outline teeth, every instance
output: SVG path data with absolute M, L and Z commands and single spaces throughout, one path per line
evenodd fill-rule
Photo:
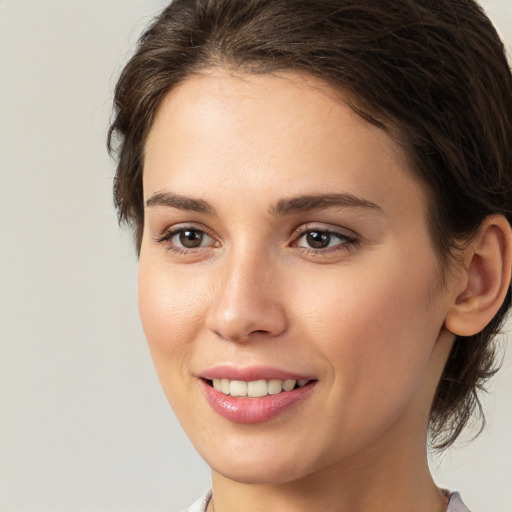
M 294 380 L 285 380 L 283 383 L 283 390 L 286 391 L 290 391 L 295 387 L 296 381 Z
M 238 381 L 234 380 L 230 382 L 230 384 L 229 391 L 231 396 L 240 397 L 247 396 L 247 382 L 243 381 Z
M 283 381 L 277 380 L 270 380 L 268 383 L 268 394 L 272 394 L 271 395 L 280 393 L 282 390 Z
M 252 397 L 262 397 L 267 395 L 268 390 L 268 386 L 266 380 L 260 380 L 248 382 L 247 387 L 247 396 Z
M 293 390 L 296 386 L 303 387 L 310 381 L 306 380 L 287 380 L 283 381 L 274 379 L 268 381 L 264 380 L 250 381 L 249 382 L 236 380 L 222 379 L 213 379 L 212 382 L 215 389 L 227 395 L 238 397 L 245 397 L 247 396 L 252 398 L 263 397 L 267 395 L 272 395 Z
M 221 389 L 222 393 L 227 394 L 231 393 L 230 392 L 230 383 L 229 379 L 221 379 Z

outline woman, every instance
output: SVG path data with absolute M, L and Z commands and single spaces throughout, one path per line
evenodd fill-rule
M 162 386 L 187 435 L 212 469 L 212 489 L 190 511 L 467 511 L 459 495 L 436 488 L 426 462 L 427 441 L 442 449 L 454 442 L 479 404 L 476 392 L 495 371 L 492 340 L 510 306 L 512 153 L 512 80 L 501 42 L 482 10 L 472 0 L 194 0 L 175 0 L 141 37 L 137 52 L 124 69 L 115 93 L 116 116 L 110 132 L 120 138 L 115 197 L 120 219 L 132 223 L 140 256 L 139 301 L 142 323 Z

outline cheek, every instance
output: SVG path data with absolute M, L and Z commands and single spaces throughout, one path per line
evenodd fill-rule
M 141 258 L 139 267 L 138 286 L 138 294 L 139 310 L 143 328 L 157 371 L 160 377 L 164 366 L 172 365 L 178 367 L 178 371 L 173 374 L 177 378 L 180 374 L 188 369 L 188 362 L 194 347 L 194 342 L 202 324 L 201 319 L 204 315 L 207 290 L 203 289 L 200 282 L 188 279 L 184 273 L 171 272 L 156 262 L 147 261 Z M 167 372 L 166 379 L 172 378 L 171 372 Z
M 302 281 L 300 289 L 296 289 L 295 294 L 302 298 L 296 305 L 302 312 L 303 330 L 322 352 L 330 372 L 330 379 L 341 384 L 333 386 L 333 403 L 351 401 L 351 410 L 364 412 L 369 404 L 381 410 L 402 407 L 423 381 L 429 360 L 444 319 L 442 309 L 437 302 L 430 300 L 434 273 L 430 261 L 412 265 L 407 259 L 401 260 L 397 255 L 390 254 L 388 261 L 383 257 L 380 264 L 361 265 L 358 269 L 342 269 L 339 274 Z
M 319 339 L 336 337 L 339 332 L 340 341 L 358 345 L 378 345 L 384 343 L 390 347 L 416 332 L 423 334 L 434 331 L 432 321 L 436 314 L 434 301 L 430 300 L 434 276 L 429 267 L 408 269 L 395 260 L 395 265 L 382 270 L 382 266 L 362 266 L 358 269 L 348 267 L 337 272 L 323 274 L 318 272 L 304 273 L 290 296 L 301 297 L 297 300 L 295 308 L 301 310 L 301 317 L 314 327 Z

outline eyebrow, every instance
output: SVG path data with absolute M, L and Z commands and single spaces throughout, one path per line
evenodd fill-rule
M 215 214 L 215 209 L 206 201 L 199 199 L 195 199 L 168 192 L 159 192 L 150 196 L 146 202 L 146 207 L 159 206 L 164 206 L 176 208 L 182 210 L 194 211 L 200 213 L 208 214 L 212 215 Z
M 281 216 L 302 211 L 332 208 L 363 208 L 373 210 L 379 213 L 383 213 L 382 207 L 372 202 L 349 193 L 331 193 L 329 194 L 318 194 L 306 195 L 279 200 L 276 205 L 270 208 L 270 213 L 274 215 Z
M 331 193 L 329 194 L 317 194 L 303 195 L 279 200 L 275 205 L 269 208 L 269 213 L 276 216 L 283 216 L 303 211 L 332 208 L 363 208 L 373 210 L 379 213 L 383 213 L 382 208 L 376 204 L 372 202 L 349 193 Z M 146 202 L 146 207 L 159 206 L 163 206 L 212 215 L 216 214 L 215 208 L 207 202 L 201 199 L 196 199 L 168 192 L 157 192 L 149 197 Z

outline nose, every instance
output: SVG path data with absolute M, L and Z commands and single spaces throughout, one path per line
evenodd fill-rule
M 260 337 L 273 338 L 279 336 L 287 329 L 288 323 L 286 312 L 283 302 L 279 297 L 279 281 L 275 267 L 267 260 L 255 256 L 239 256 L 233 255 L 229 261 L 224 262 L 215 282 L 215 291 L 213 295 L 213 300 L 206 319 L 206 327 L 222 339 L 237 342 L 246 342 Z

